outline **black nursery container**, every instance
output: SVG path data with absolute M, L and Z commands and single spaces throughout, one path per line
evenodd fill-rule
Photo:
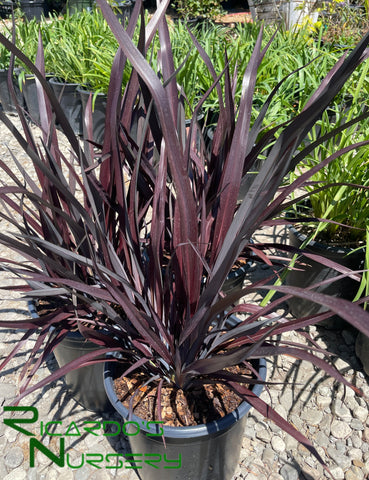
M 313 241 L 303 251 L 322 256 L 352 270 L 358 270 L 362 269 L 364 264 L 365 252 L 364 248 L 357 250 L 343 246 L 333 246 Z M 308 265 L 306 266 L 289 272 L 286 279 L 287 284 L 303 288 L 329 279 L 333 279 L 340 274 L 338 271 L 313 260 L 302 255 L 299 260 Z M 316 288 L 315 290 L 322 293 L 352 301 L 356 294 L 360 283 L 348 277 L 341 279 Z M 292 314 L 297 317 L 301 317 L 321 313 L 327 309 L 319 304 L 301 298 L 293 297 L 288 302 Z M 307 237 L 301 233 L 294 227 L 291 224 L 288 229 L 289 240 L 289 244 L 299 249 Z M 342 328 L 345 322 L 339 317 L 335 315 L 330 319 L 323 322 L 324 326 L 335 328 Z
M 129 420 L 132 424 L 132 430 L 128 436 L 132 452 L 139 460 L 139 476 L 143 480 L 230 480 L 238 464 L 242 442 L 242 438 L 248 413 L 252 406 L 246 402 L 242 402 L 237 409 L 219 420 L 202 425 L 186 427 L 171 427 L 148 424 L 142 419 L 133 414 Z M 107 362 L 105 366 L 104 379 L 106 392 L 114 408 L 121 416 L 124 421 L 128 421 L 128 411 L 116 396 L 114 386 L 116 362 Z M 266 377 L 266 362 L 262 358 L 259 362 L 258 372 L 263 381 Z M 258 397 L 263 389 L 263 385 L 255 385 L 252 390 Z M 160 427 L 164 429 L 165 447 L 163 443 Z M 147 464 L 146 460 L 153 460 Z
M 75 134 L 80 136 L 83 132 L 82 123 L 82 104 L 81 97 L 77 89 L 80 84 L 59 82 L 57 78 L 51 78 L 49 81 L 57 98 L 59 99 L 61 106 Z
M 131 16 L 131 13 L 134 7 L 134 1 L 130 0 L 122 0 L 115 3 L 113 5 L 113 10 L 122 25 L 125 25 L 129 20 Z
M 12 13 L 12 9 L 14 8 L 14 4 L 12 0 L 4 0 L 0 2 L 0 17 L 2 18 L 6 18 L 10 17 Z
M 35 77 L 32 75 L 25 75 L 22 85 L 22 91 L 24 98 L 27 111 L 31 121 L 36 124 L 40 124 L 40 116 L 39 107 Z
M 102 379 L 103 377 L 104 363 L 97 363 L 92 365 L 83 367 L 72 371 L 65 375 L 65 382 L 74 399 L 87 410 L 99 413 L 105 413 L 113 409 L 105 391 Z M 86 354 L 97 350 L 98 347 L 93 343 L 85 339 L 78 331 L 74 332 L 69 332 L 60 344 L 55 348 L 53 352 L 59 366 L 61 367 L 74 360 Z
M 0 100 L 2 109 L 7 113 L 17 113 L 16 108 L 12 99 L 9 88 L 8 81 L 8 69 L 0 69 Z M 16 77 L 13 77 L 13 83 L 16 95 L 17 102 L 23 107 L 24 105 L 24 100 L 23 96 L 20 91 L 16 81 Z
M 46 5 L 44 0 L 38 1 L 40 0 L 31 1 L 33 0 L 21 0 L 19 4 L 21 9 L 25 16 L 28 20 L 33 20 L 34 18 L 38 21 L 41 20 L 42 16 L 46 14 L 46 9 L 45 7 Z
M 82 114 L 83 136 L 84 140 L 91 140 L 98 144 L 102 144 L 104 138 L 105 128 L 105 123 L 107 99 L 107 95 L 103 93 L 97 93 L 96 95 L 92 92 L 79 87 L 78 91 L 81 97 L 82 105 Z M 88 102 L 90 95 L 93 100 L 94 94 L 95 96 L 93 101 L 92 114 L 92 138 L 89 132 L 86 121 L 86 111 Z
M 83 367 L 69 372 L 64 377 L 66 384 L 74 399 L 87 410 L 100 414 L 112 411 L 111 403 L 106 394 L 103 381 L 104 363 L 102 362 Z M 95 344 L 85 339 L 77 330 L 73 332 L 68 332 L 67 336 L 56 347 L 53 352 L 59 368 L 74 360 L 86 354 L 97 350 L 99 347 Z M 34 304 L 31 301 L 28 305 L 30 313 L 33 318 L 37 318 L 38 314 Z

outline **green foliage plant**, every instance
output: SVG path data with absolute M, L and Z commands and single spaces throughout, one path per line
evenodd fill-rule
M 367 81 L 369 65 L 365 64 L 362 69 L 356 87 L 352 92 L 352 96 L 346 98 L 349 103 L 345 103 L 344 99 L 334 102 L 318 123 L 318 129 L 313 130 L 310 139 L 313 143 L 319 140 L 320 146 L 304 159 L 298 166 L 294 177 L 299 176 L 307 169 L 314 171 L 321 162 L 321 158 L 333 158 L 340 149 L 343 153 L 320 169 L 316 171 L 304 187 L 309 194 L 313 216 L 321 221 L 314 230 L 314 236 L 329 243 L 335 242 L 353 247 L 365 243 L 369 222 L 369 148 L 365 141 L 369 138 L 369 122 L 366 116 L 369 105 L 361 101 L 363 86 Z M 359 130 L 355 124 L 350 126 L 350 122 L 361 115 L 362 117 Z M 337 135 L 330 134 L 336 127 L 344 129 Z M 353 150 L 349 147 L 354 139 L 357 144 L 357 148 Z M 321 138 L 327 138 L 322 143 Z
M 324 33 L 323 40 L 328 43 L 345 45 L 346 46 L 351 46 L 357 42 L 369 30 L 369 18 L 367 12 L 367 1 L 353 5 L 348 2 L 342 2 L 338 0 L 334 0 L 330 2 L 323 2 L 321 17 L 321 21 L 324 28 Z
M 175 4 L 175 8 L 180 17 L 187 20 L 197 18 L 199 17 L 208 19 L 215 20 L 223 11 L 221 4 L 223 0 L 177 0 Z

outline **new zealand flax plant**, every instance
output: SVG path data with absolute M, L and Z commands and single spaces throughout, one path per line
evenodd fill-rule
M 59 298 L 54 310 L 35 319 L 23 321 L 0 321 L 0 327 L 26 330 L 22 340 L 0 366 L 4 368 L 34 333 L 38 339 L 21 372 L 22 384 L 17 400 L 72 370 L 101 360 L 101 353 L 117 352 L 114 361 L 130 365 L 123 375 L 143 379 L 136 386 L 157 387 L 157 416 L 161 418 L 161 392 L 164 387 L 190 392 L 193 388 L 215 383 L 226 386 L 302 443 L 323 463 L 310 441 L 253 393 L 250 387 L 260 381 L 254 374 L 236 373 L 231 367 L 246 366 L 253 373 L 252 360 L 285 355 L 308 361 L 360 394 L 330 363 L 330 354 L 312 344 L 308 346 L 283 341 L 282 333 L 302 329 L 334 314 L 339 315 L 364 334 L 369 335 L 369 315 L 360 305 L 314 292 L 313 286 L 307 289 L 269 285 L 271 278 L 249 284 L 239 292 L 223 293 L 222 287 L 227 276 L 239 259 L 254 253 L 259 262 L 274 262 L 266 255 L 270 245 L 253 243 L 252 236 L 261 227 L 284 222 L 283 209 L 291 205 L 290 194 L 304 182 L 310 171 L 289 186 L 283 186 L 284 178 L 315 145 L 311 144 L 298 152 L 298 147 L 356 67 L 368 57 L 369 34 L 350 53 L 342 57 L 324 79 L 299 115 L 282 125 L 268 129 L 262 128 L 264 116 L 280 82 L 262 107 L 256 121 L 251 125 L 252 104 L 257 71 L 270 42 L 262 49 L 263 34 L 262 27 L 243 77 L 240 103 L 234 102 L 236 72 L 230 71 L 227 62 L 223 72 L 215 72 L 210 59 L 192 34 L 192 42 L 213 77 L 213 85 L 194 108 L 189 134 L 185 128 L 185 97 L 177 83 L 165 14 L 169 1 L 158 2 L 157 10 L 146 26 L 141 20 L 138 46 L 131 41 L 139 15 L 143 19 L 142 2 L 137 1 L 127 29 L 122 27 L 105 0 L 97 1 L 119 44 L 112 68 L 108 97 L 104 143 L 100 147 L 88 142 L 81 144 L 74 134 L 44 76 L 41 40 L 35 66 L 11 42 L 0 34 L 0 42 L 34 73 L 37 79 L 42 139 L 36 142 L 19 106 L 18 111 L 24 132 L 18 131 L 6 115 L 0 111 L 0 118 L 13 134 L 28 156 L 35 172 L 23 169 L 10 150 L 8 159 L 0 159 L 0 167 L 9 180 L 0 186 L 1 216 L 13 226 L 14 232 L 0 233 L 0 243 L 25 257 L 25 263 L 2 257 L 1 268 L 25 281 L 18 288 L 26 300 Z M 55 347 L 71 329 L 78 329 L 83 336 L 103 348 L 68 364 L 41 381 L 30 383 L 40 364 L 47 359 Z M 203 103 L 214 88 L 219 98 L 219 117 L 210 151 L 205 149 L 201 130 L 196 120 Z M 286 318 L 275 313 L 282 302 L 293 295 L 320 303 L 328 309 L 319 315 L 295 319 Z M 266 306 L 238 300 L 250 293 L 276 289 L 282 294 L 281 298 L 271 300 Z M 154 71 L 145 55 L 156 33 L 160 40 L 159 71 Z M 240 199 L 240 190 L 248 173 L 261 158 L 263 162 L 248 191 Z M 61 132 L 54 129 L 57 121 L 69 145 L 70 157 L 63 153 L 58 141 Z M 122 98 L 121 81 L 128 62 L 132 72 Z M 360 274 L 333 264 L 341 274 L 360 278 Z M 244 314 L 244 320 L 234 324 L 227 321 L 230 315 Z M 338 156 L 337 152 L 321 162 L 321 167 Z M 345 151 L 367 143 L 345 145 Z M 351 122 L 358 122 L 369 113 L 365 113 Z M 224 89 L 218 82 L 224 76 Z

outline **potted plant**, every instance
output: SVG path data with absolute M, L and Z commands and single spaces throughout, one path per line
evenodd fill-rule
M 169 1 L 161 2 L 146 28 L 141 28 L 137 48 L 131 39 L 142 4 L 137 1 L 126 31 L 104 0 L 98 2 L 120 46 L 113 63 L 108 95 L 106 129 L 101 153 L 87 145 L 81 147 L 44 76 L 41 43 L 35 67 L 4 35 L 0 41 L 32 69 L 40 84 L 41 124 L 45 149 L 38 148 L 26 121 L 24 138 L 2 111 L 0 117 L 25 149 L 34 165 L 39 185 L 19 166 L 24 178 L 19 179 L 3 159 L 0 164 L 10 181 L 0 188 L 0 197 L 6 208 L 0 212 L 16 229 L 16 235 L 0 232 L 0 243 L 27 256 L 27 264 L 1 259 L 1 268 L 24 280 L 23 291 L 27 300 L 59 297 L 62 303 L 38 318 L 20 322 L 0 322 L 0 327 L 25 328 L 23 343 L 36 331 L 39 339 L 22 371 L 25 376 L 17 402 L 30 392 L 79 367 L 102 362 L 101 354 L 112 353 L 105 371 L 107 389 L 112 398 L 119 390 L 109 390 L 117 375 L 127 379 L 122 388 L 130 390 L 124 420 L 138 413 L 134 404 L 144 405 L 144 398 L 151 398 L 154 407 L 139 415 L 146 435 L 156 439 L 155 449 L 178 443 L 177 429 L 185 433 L 185 449 L 193 455 L 183 460 L 183 472 L 195 472 L 191 478 L 207 478 L 214 467 L 219 478 L 231 477 L 241 438 L 230 441 L 235 446 L 231 464 L 217 461 L 224 458 L 222 434 L 242 435 L 241 417 L 247 412 L 246 402 L 302 442 L 322 462 L 311 442 L 260 399 L 252 387 L 264 385 L 263 370 L 257 371 L 264 357 L 285 354 L 310 361 L 356 391 L 329 363 L 329 353 L 313 347 L 286 344 L 279 338 L 282 333 L 308 326 L 337 313 L 364 333 L 369 334 L 369 314 L 359 305 L 305 289 L 268 285 L 268 279 L 246 286 L 241 292 L 224 293 L 223 284 L 236 261 L 253 251 L 261 261 L 271 261 L 263 251 L 266 246 L 250 241 L 255 230 L 281 216 L 290 189 L 279 189 L 286 174 L 295 167 L 294 152 L 353 71 L 368 56 L 369 35 L 330 71 L 303 111 L 280 129 L 262 130 L 263 119 L 271 99 L 266 102 L 253 126 L 250 122 L 257 68 L 268 48 L 261 49 L 262 29 L 244 76 L 243 89 L 239 106 L 234 104 L 233 74 L 227 68 L 218 74 L 193 35 L 192 42 L 213 74 L 221 112 L 210 152 L 192 140 L 198 132 L 196 119 L 204 98 L 195 107 L 189 134 L 185 133 L 184 101 L 178 90 L 165 15 Z M 73 328 L 101 348 L 71 362 L 36 384 L 29 384 L 38 367 Z M 312 299 L 328 307 L 326 313 L 294 320 L 277 316 L 274 310 L 291 295 Z M 246 301 L 235 305 L 245 294 L 258 290 L 279 290 L 285 296 L 264 306 Z M 241 181 L 262 153 L 267 157 L 245 197 L 239 200 Z M 158 30 L 160 42 L 160 73 L 152 69 L 145 57 L 147 48 Z M 60 124 L 75 158 L 68 160 L 60 149 L 54 119 Z M 123 69 L 128 58 L 133 69 L 122 98 Z M 22 341 L 1 365 L 2 369 L 22 347 Z M 219 403 L 222 410 L 214 420 L 208 415 Z M 169 409 L 166 400 L 177 397 L 182 402 Z M 200 452 L 213 448 L 205 466 Z M 211 398 L 219 399 L 202 411 L 201 404 Z M 224 91 L 218 83 L 221 75 L 225 75 Z M 227 398 L 237 398 L 236 405 L 228 404 Z
M 222 12 L 221 4 L 223 0 L 204 0 L 200 2 L 199 0 L 177 0 L 175 3 L 175 8 L 180 17 L 186 20 L 201 20 L 206 19 L 215 20 Z
M 15 28 L 15 41 L 18 47 L 34 62 L 36 58 L 39 34 L 41 35 L 44 43 L 48 45 L 50 31 L 44 18 L 39 21 L 34 17 L 29 19 L 25 19 L 21 22 L 17 22 Z M 39 109 L 36 88 L 35 77 L 27 67 L 16 59 L 15 60 L 18 87 L 24 98 L 24 101 L 30 120 L 37 124 L 39 123 Z M 49 77 L 50 60 L 46 51 L 45 56 L 45 63 Z
M 46 14 L 46 5 L 45 0 L 19 0 L 19 6 L 24 15 L 27 20 L 31 20 L 35 19 L 36 21 L 40 21 Z
M 296 178 L 301 179 L 305 170 L 315 171 L 322 158 L 332 158 L 333 160 L 317 171 L 302 186 L 304 191 L 309 193 L 309 202 L 298 205 L 290 217 L 294 219 L 294 223 L 289 229 L 290 243 L 297 248 L 304 248 L 305 252 L 322 255 L 331 260 L 354 270 L 364 270 L 366 240 L 368 228 L 368 215 L 369 181 L 367 177 L 368 163 L 367 159 L 368 147 L 366 143 L 369 125 L 366 112 L 361 112 L 363 103 L 359 99 L 360 87 L 354 91 L 351 107 L 343 111 L 341 105 L 332 106 L 331 110 L 335 112 L 333 121 L 326 111 L 319 123 L 318 131 L 313 132 L 312 141 L 319 139 L 320 147 L 304 157 L 303 161 L 297 166 L 297 171 L 291 175 L 292 180 Z M 287 283 L 304 287 L 340 275 L 336 270 L 306 257 L 302 255 L 299 262 L 308 264 L 291 270 L 287 277 Z M 351 300 L 355 298 L 359 288 L 358 279 L 344 278 L 334 283 L 321 285 L 317 290 Z M 321 311 L 321 307 L 308 301 L 296 301 L 291 298 L 290 303 L 293 315 L 307 315 Z M 349 126 L 351 119 L 362 113 L 360 130 L 353 125 Z M 345 130 L 338 136 L 331 133 L 338 126 Z M 351 149 L 352 138 L 356 138 L 357 148 Z M 366 74 L 365 68 L 361 74 L 360 85 Z M 336 327 L 343 326 L 336 317 Z M 342 154 L 336 155 L 339 148 Z M 321 137 L 326 139 L 321 143 Z
M 95 131 L 90 139 L 98 143 L 101 141 L 105 122 L 105 114 L 106 96 L 108 89 L 111 67 L 117 47 L 117 43 L 100 11 L 95 8 L 90 12 L 85 11 L 72 15 L 67 14 L 61 19 L 56 18 L 50 28 L 50 39 L 46 47 L 48 56 L 53 59 L 53 70 L 55 77 L 52 81 L 53 89 L 59 92 L 61 100 L 63 106 L 68 106 L 65 111 L 77 134 L 87 138 L 87 133 L 85 120 L 85 112 L 88 99 L 92 92 L 93 122 Z M 128 70 L 125 74 L 125 78 L 128 79 Z
M 85 11 L 92 11 L 93 7 L 93 3 L 92 0 L 68 0 L 67 3 L 67 8 L 70 13 L 75 13 Z
M 4 46 L 0 46 L 0 99 L 1 105 L 3 110 L 7 112 L 14 112 L 15 109 L 12 102 L 8 84 L 9 68 L 10 57 L 10 53 Z M 13 75 L 11 75 L 12 80 Z

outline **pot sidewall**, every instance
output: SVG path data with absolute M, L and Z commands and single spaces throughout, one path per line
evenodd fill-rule
M 16 107 L 11 96 L 8 83 L 8 69 L 0 70 L 0 100 L 3 110 L 7 113 L 16 114 L 17 112 Z M 24 104 L 23 96 L 21 93 L 17 84 L 15 77 L 13 75 L 13 84 L 15 91 L 17 101 L 22 108 Z
M 107 102 L 107 95 L 103 93 L 98 93 L 95 99 L 94 108 L 92 112 L 93 134 L 93 139 L 87 138 L 89 137 L 85 120 L 86 110 L 88 100 L 90 96 L 95 94 L 80 87 L 78 87 L 78 92 L 79 92 L 82 104 L 82 114 L 83 136 L 85 140 L 91 140 L 99 145 L 103 142 L 105 131 L 106 108 Z
M 80 84 L 59 82 L 56 78 L 51 78 L 49 82 L 73 130 L 76 135 L 82 135 L 83 131 L 82 126 L 82 102 L 79 93 L 77 89 Z
M 91 365 L 79 368 L 69 372 L 64 376 L 66 384 L 74 399 L 87 410 L 99 413 L 103 413 L 112 410 L 111 404 L 106 394 L 102 380 L 104 371 L 104 363 L 97 363 Z M 87 340 L 78 332 L 69 332 L 65 338 L 56 347 L 53 352 L 59 367 L 62 367 L 68 363 L 88 353 L 95 351 L 99 349 L 95 344 Z

